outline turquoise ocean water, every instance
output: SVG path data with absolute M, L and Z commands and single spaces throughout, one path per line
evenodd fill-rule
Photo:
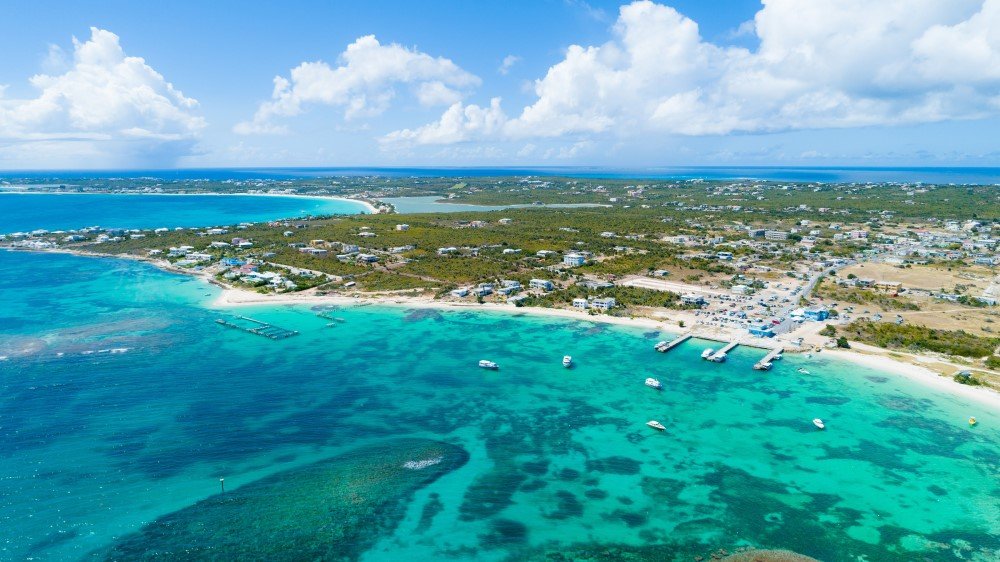
M 279 517 L 294 526 L 293 506 L 316 493 L 340 502 L 335 530 L 347 528 L 345 552 L 360 560 L 691 559 L 719 548 L 754 545 L 795 550 L 823 560 L 997 560 L 1000 549 L 1000 414 L 985 407 L 880 372 L 825 358 L 788 357 L 765 375 L 751 369 L 761 352 L 738 347 L 721 366 L 698 359 L 707 342 L 689 341 L 667 354 L 653 353 L 651 345 L 668 334 L 580 321 L 505 314 L 364 307 L 320 311 L 304 305 L 212 310 L 215 288 L 138 263 L 57 255 L 0 252 L 0 435 L 0 560 L 96 559 L 113 546 L 132 555 L 185 546 L 170 529 L 211 527 L 221 519 L 260 540 L 267 522 Z M 400 458 L 434 448 L 426 443 L 443 442 L 439 477 L 397 482 Z M 237 312 L 301 332 L 277 342 L 219 326 L 213 321 Z M 368 488 L 364 496 L 342 498 L 341 494 L 353 475 Z M 659 393 L 642 385 L 646 376 L 658 377 L 666 388 Z M 476 368 L 481 357 L 501 363 L 498 373 Z M 668 429 L 658 433 L 643 424 L 658 418 Z M 336 486 L 317 482 L 316 474 L 333 474 Z M 564 353 L 576 358 L 575 369 L 560 366 Z M 826 419 L 826 432 L 814 430 L 813 417 Z M 220 497 L 220 476 L 233 501 Z M 981 421 L 974 429 L 965 422 L 971 414 Z
M 365 206 L 356 202 L 332 199 L 270 196 L 160 195 L 78 194 L 32 194 L 0 192 L 0 234 L 39 229 L 77 229 L 94 225 L 109 228 L 156 228 L 193 227 L 235 224 L 241 222 L 260 222 L 281 218 L 311 215 L 354 214 L 365 212 Z

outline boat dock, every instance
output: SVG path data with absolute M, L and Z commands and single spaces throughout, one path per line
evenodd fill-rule
M 669 351 L 692 337 L 692 332 L 687 332 L 668 342 L 662 342 L 654 347 L 655 350 L 662 353 Z
M 275 340 L 285 339 L 299 334 L 299 332 L 282 328 L 265 322 L 242 316 L 237 316 L 234 318 L 240 322 L 220 318 L 216 320 L 217 323 L 226 327 L 240 330 L 245 332 Z
M 729 343 L 719 350 L 707 356 L 703 354 L 703 358 L 713 362 L 720 363 L 726 361 L 729 350 L 730 351 L 740 344 L 740 340 L 737 339 Z M 705 351 L 708 353 L 709 349 Z
M 754 370 L 769 370 L 772 365 L 772 361 L 783 353 L 784 349 L 780 345 L 770 350 L 759 362 L 754 365 Z
M 718 351 L 717 350 L 716 354 L 728 354 L 728 352 L 735 348 L 740 344 L 740 340 L 736 339 L 728 344 Z

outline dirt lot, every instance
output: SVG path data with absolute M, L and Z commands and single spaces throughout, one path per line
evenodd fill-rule
M 950 270 L 944 266 L 917 265 L 907 268 L 901 268 L 887 264 L 865 263 L 845 268 L 839 275 L 845 277 L 852 273 L 860 278 L 869 278 L 879 281 L 890 281 L 901 282 L 904 288 L 917 288 L 921 289 L 939 291 L 943 288 L 950 291 L 957 285 L 964 285 L 970 287 L 967 292 L 971 294 L 979 294 L 988 287 L 995 278 L 997 274 L 988 268 L 979 266 L 972 266 Z

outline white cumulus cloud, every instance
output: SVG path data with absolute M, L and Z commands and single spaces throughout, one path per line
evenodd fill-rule
M 141 58 L 126 55 L 115 33 L 92 27 L 90 39 L 82 42 L 75 39 L 72 60 L 64 61 L 65 71 L 58 74 L 37 74 L 29 80 L 38 91 L 37 97 L 25 99 L 0 98 L 0 140 L 5 141 L 0 159 L 24 162 L 24 166 L 44 163 L 48 157 L 54 162 L 72 162 L 79 157 L 94 165 L 110 164 L 126 166 L 137 164 L 164 164 L 187 152 L 206 123 L 196 112 L 198 101 L 185 96 Z M 45 65 L 49 70 L 58 66 L 54 58 L 61 50 L 53 48 Z
M 274 79 L 274 87 L 271 100 L 261 103 L 252 119 L 235 125 L 234 131 L 240 134 L 277 133 L 287 130 L 282 120 L 303 113 L 309 105 L 322 105 L 342 107 L 346 119 L 383 113 L 395 96 L 394 85 L 411 85 L 419 102 L 425 105 L 450 105 L 461 99 L 461 90 L 480 85 L 479 78 L 467 72 L 448 59 L 431 55 L 396 44 L 383 45 L 373 35 L 357 38 L 339 57 L 339 65 L 334 67 L 322 61 L 303 63 L 291 70 L 288 78 L 279 76 Z
M 382 141 L 421 144 L 441 144 L 466 141 L 558 137 L 588 138 L 598 135 L 629 136 L 639 134 L 702 135 L 907 124 L 982 117 L 1000 114 L 1000 0 L 765 0 L 753 21 L 740 27 L 742 34 L 755 35 L 760 43 L 756 50 L 715 44 L 701 37 L 697 23 L 668 6 L 644 0 L 621 6 L 610 40 L 600 45 L 574 45 L 532 85 L 536 100 L 509 117 L 495 102 L 488 108 L 460 103 L 449 107 L 442 119 L 424 127 L 388 134 Z M 482 126 L 484 112 L 494 126 Z

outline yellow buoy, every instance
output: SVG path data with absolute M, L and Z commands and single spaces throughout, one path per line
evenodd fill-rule
M 970 417 L 969 420 L 969 425 L 971 426 L 975 426 L 977 423 L 977 421 L 975 417 Z

